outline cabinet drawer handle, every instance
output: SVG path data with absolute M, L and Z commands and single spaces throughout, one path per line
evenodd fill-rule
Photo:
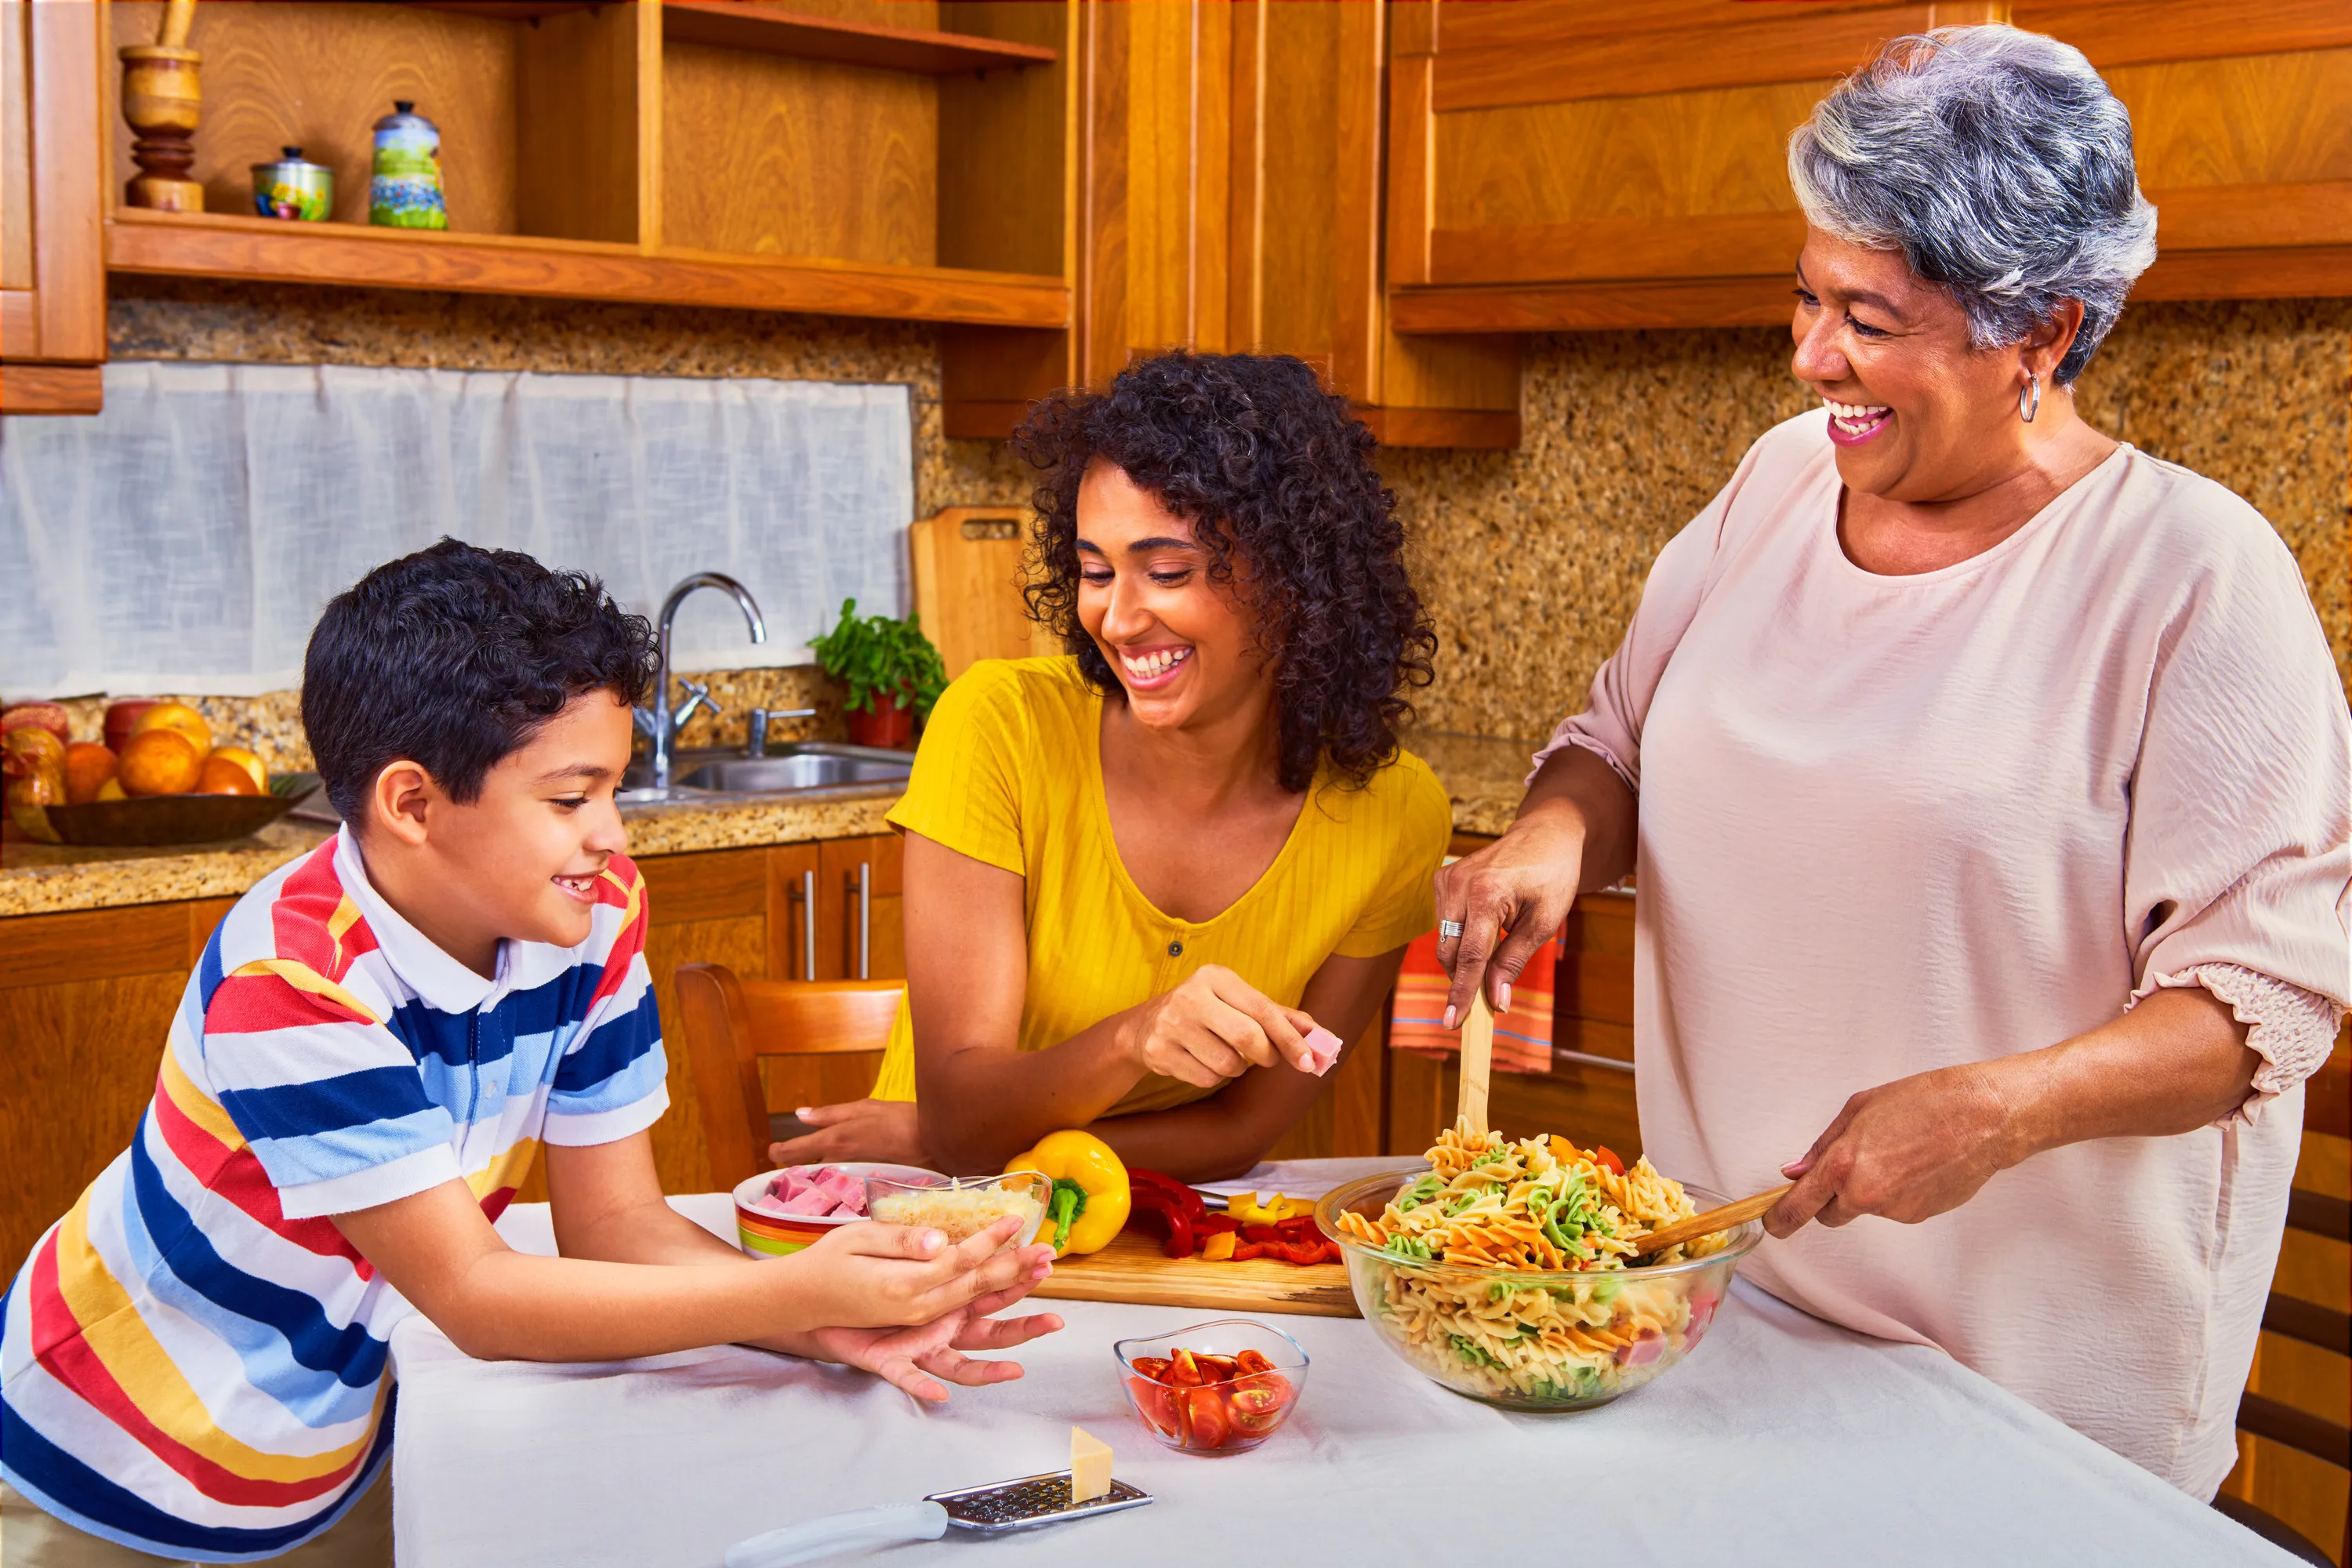
M 815 873 L 813 869 L 803 872 L 801 898 L 803 908 L 803 979 L 813 983 L 817 977 L 815 946 L 816 938 Z
M 856 976 L 861 981 L 870 978 L 871 893 L 870 879 L 870 862 L 861 861 L 856 874 L 855 886 L 858 905 L 858 918 Z

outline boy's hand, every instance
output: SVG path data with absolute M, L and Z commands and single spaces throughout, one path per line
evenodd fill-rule
M 883 1329 L 824 1328 L 808 1334 L 805 1353 L 873 1373 L 917 1399 L 938 1402 L 950 1396 L 940 1379 L 964 1386 L 978 1386 L 1020 1379 L 1024 1371 L 1016 1362 L 972 1360 L 963 1352 L 1008 1350 L 1064 1326 L 1059 1317 L 1048 1313 L 1000 1321 L 985 1315 L 1016 1300 L 1023 1291 L 1017 1289 L 982 1299 L 926 1323 L 908 1328 Z
M 890 1226 L 871 1222 L 842 1226 L 805 1249 L 767 1268 L 788 1285 L 793 1318 L 815 1325 L 846 1328 L 922 1326 L 987 1299 L 995 1310 L 1019 1299 L 1051 1273 L 1051 1247 L 1008 1247 L 1024 1222 L 1010 1215 L 962 1242 L 950 1247 L 943 1234 L 935 1228 Z

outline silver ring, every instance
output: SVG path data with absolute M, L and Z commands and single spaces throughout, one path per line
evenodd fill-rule
M 1442 919 L 1437 929 L 1441 939 L 1457 939 L 1463 935 L 1464 928 L 1462 921 Z

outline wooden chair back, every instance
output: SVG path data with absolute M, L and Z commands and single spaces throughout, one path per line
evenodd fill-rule
M 2242 1394 L 2236 1419 L 2238 1431 L 2309 1455 L 2337 1469 L 2352 1472 L 2352 1429 L 2291 1404 L 2250 1389 Z M 2346 1357 L 2352 1357 L 2352 1313 L 2282 1292 L 2274 1286 L 2266 1301 L 2263 1331 L 2330 1353 L 2326 1363 L 2336 1387 L 2342 1388 Z M 2293 1554 L 2313 1564 L 2352 1563 L 2352 1510 L 2344 1510 L 2325 1534 L 2338 1538 L 2340 1554 L 2334 1557 L 2292 1525 L 2252 1503 L 2224 1492 L 2215 1498 L 2213 1507 Z M 2340 1047 L 2335 1058 L 2306 1082 L 2305 1131 L 2337 1138 L 2352 1137 L 2352 1093 L 2348 1093 L 2345 1054 Z M 2352 1201 L 2296 1186 L 2290 1194 L 2287 1229 L 2341 1244 L 2352 1241 Z
M 740 978 L 724 965 L 693 963 L 679 965 L 675 975 L 684 1046 L 693 1077 L 713 1179 L 725 1191 L 769 1167 L 771 1099 L 760 1063 L 776 1058 L 772 1074 L 791 1064 L 802 1069 L 778 1087 L 789 1105 L 861 1098 L 870 1090 L 904 994 L 903 980 L 793 982 Z

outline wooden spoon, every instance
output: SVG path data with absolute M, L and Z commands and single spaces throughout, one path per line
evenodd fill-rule
M 1494 1019 L 1482 988 L 1475 993 L 1460 1030 L 1460 1071 L 1458 1112 L 1473 1132 L 1482 1133 L 1486 1131 L 1494 1026 Z
M 1769 1191 L 1709 1210 L 1636 1238 L 1637 1257 L 1649 1257 L 1677 1245 L 1738 1226 L 1766 1214 L 1795 1184 L 1788 1183 Z

